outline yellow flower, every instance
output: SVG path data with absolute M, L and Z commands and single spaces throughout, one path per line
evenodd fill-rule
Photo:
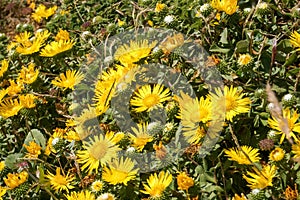
M 130 45 L 125 44 L 119 47 L 118 48 L 115 53 L 114 58 L 122 63 L 122 65 L 126 66 L 130 66 L 134 63 L 138 61 L 142 58 L 143 58 L 147 57 L 150 53 L 152 49 L 156 44 L 157 42 L 155 41 L 150 44 L 149 43 L 147 40 L 137 41 L 132 41 L 131 39 L 130 44 Z
M 189 177 L 185 172 L 180 172 L 178 176 L 177 175 L 177 179 L 178 189 L 181 190 L 187 190 L 194 185 L 194 181 L 193 178 Z
M 34 101 L 36 101 L 34 100 L 38 98 L 35 95 L 31 94 L 27 94 L 25 95 L 21 95 L 19 96 L 20 102 L 21 105 L 25 108 L 34 108 L 36 105 Z
M 117 20 L 118 22 L 118 26 L 120 26 L 120 27 L 126 24 L 125 23 L 125 22 L 119 19 Z
M 117 132 L 116 134 L 112 131 L 110 131 L 106 133 L 105 136 L 107 138 L 113 142 L 115 144 L 116 144 L 121 140 L 124 138 L 125 134 L 122 132 Z
M 59 31 L 55 37 L 55 41 L 64 40 L 69 40 L 70 39 L 69 34 L 69 32 L 61 29 L 59 29 Z
M 1 186 L 0 187 L 0 200 L 3 200 L 2 196 L 5 195 L 5 194 L 7 190 L 7 189 Z
M 110 184 L 114 185 L 121 184 L 127 185 L 127 182 L 131 180 L 135 179 L 138 169 L 134 169 L 134 162 L 129 158 L 124 159 L 122 156 L 120 159 L 116 159 L 111 163 L 109 164 L 109 168 L 105 166 L 103 169 L 102 176 L 103 180 L 104 180 Z
M 66 200 L 96 200 L 95 195 L 90 192 L 91 191 L 86 190 L 85 191 L 77 192 L 71 192 L 71 194 L 70 195 L 66 195 L 64 196 L 68 199 Z
M 153 27 L 154 24 L 153 21 L 149 20 L 147 22 L 149 26 Z
M 102 190 L 104 185 L 104 183 L 102 181 L 98 180 L 97 180 L 93 182 L 91 186 L 92 191 L 94 192 L 98 192 Z
M 37 78 L 39 73 L 39 70 L 36 70 L 34 69 L 35 65 L 34 63 L 30 63 L 28 67 L 29 68 L 27 68 L 23 66 L 19 74 L 18 81 L 23 83 L 30 84 L 34 82 Z
M 75 141 L 80 141 L 81 139 L 78 134 L 78 133 L 72 130 L 70 130 L 66 132 L 66 136 L 64 138 L 69 141 L 70 141 L 70 142 L 74 140 Z
M 265 165 L 260 172 L 257 168 L 253 168 L 254 172 L 255 173 L 247 171 L 247 177 L 244 173 L 243 176 L 243 178 L 247 181 L 249 185 L 248 186 L 252 189 L 263 189 L 267 187 L 268 186 L 273 186 L 272 181 L 276 174 L 276 166 Z
M 171 184 L 172 180 L 172 175 L 167 172 L 161 171 L 158 176 L 157 173 L 150 175 L 150 176 L 147 180 L 148 185 L 143 183 L 144 189 L 146 190 L 141 190 L 141 192 L 145 194 L 149 194 L 151 198 L 160 198 L 167 187 Z
M 294 138 L 295 141 L 298 141 L 298 139 L 294 132 L 300 133 L 300 123 L 297 123 L 298 117 L 299 119 L 299 114 L 295 111 L 294 110 L 291 116 L 291 110 L 290 110 L 287 108 L 283 110 L 283 117 L 287 120 L 289 131 L 290 131 L 289 136 L 284 133 L 281 128 L 283 127 L 283 124 L 281 123 L 284 123 L 281 119 L 280 122 L 275 118 L 273 117 L 268 119 L 268 123 L 271 128 L 277 130 L 276 134 L 282 134 L 281 138 L 280 139 L 280 144 L 282 143 L 285 137 L 290 137 Z
M 69 189 L 73 189 L 75 187 L 71 185 L 71 183 L 74 179 L 74 177 L 73 176 L 69 176 L 69 172 L 65 177 L 65 175 L 61 175 L 60 168 L 61 167 L 57 167 L 56 169 L 56 173 L 55 175 L 48 171 L 48 175 L 45 175 L 46 178 L 48 178 L 52 188 L 57 192 L 61 192 L 63 190 L 69 191 Z
M 227 150 L 224 150 L 225 154 L 229 157 L 230 160 L 238 162 L 240 164 L 244 164 L 249 165 L 255 162 L 259 162 L 260 157 L 259 156 L 259 152 L 258 154 L 259 149 L 256 149 L 249 146 L 243 146 L 242 145 L 241 150 L 239 150 L 236 148 L 231 148 Z
M 155 8 L 155 12 L 161 12 L 166 6 L 166 4 L 161 3 L 157 3 Z
M 211 2 L 211 6 L 219 11 L 224 11 L 226 14 L 231 15 L 236 12 L 238 8 L 237 4 L 237 0 L 212 0 Z
M 7 89 L 7 93 L 9 96 L 13 96 L 21 92 L 24 87 L 22 83 L 17 81 L 16 82 L 13 80 L 9 80 L 10 85 Z
M 8 65 L 9 65 L 7 60 L 5 59 L 1 61 L 0 74 L 0 79 L 2 77 L 7 70 L 8 69 Z
M 29 146 L 28 146 L 25 144 L 22 145 L 26 148 L 26 149 L 28 153 L 27 153 L 25 157 L 30 158 L 37 158 L 39 154 L 40 156 L 41 152 L 41 148 L 42 150 L 41 146 L 40 146 L 33 141 L 32 140 L 29 144 Z
M 52 57 L 56 55 L 71 49 L 74 45 L 76 43 L 72 40 L 60 40 L 58 41 L 53 41 L 49 44 L 46 45 L 41 51 L 40 56 L 47 57 Z
M 3 179 L 5 183 L 9 188 L 9 189 L 13 189 L 19 186 L 24 183 L 27 179 L 28 177 L 28 173 L 25 171 L 20 172 L 22 173 L 15 173 L 13 174 L 9 173 L 6 178 Z
M 234 200 L 247 200 L 247 199 L 243 193 L 242 193 L 240 197 L 238 194 L 234 194 L 236 195 L 231 199 Z
M 270 160 L 275 161 L 279 161 L 283 159 L 285 154 L 285 152 L 282 148 L 278 147 L 277 147 L 270 153 L 269 158 Z
M 142 124 L 137 124 L 138 128 L 133 127 L 131 128 L 135 135 L 131 134 L 129 135 L 130 137 L 133 142 L 132 146 L 136 148 L 138 152 L 139 151 L 142 151 L 144 147 L 147 143 L 152 141 L 153 140 L 152 136 L 148 134 L 147 128 L 148 124 L 144 123 Z
M 294 31 L 292 35 L 290 37 L 290 42 L 294 47 L 298 48 L 297 51 L 300 51 L 300 34 L 296 31 Z
M 116 200 L 116 199 L 113 194 L 109 193 L 103 193 L 105 194 L 101 194 L 97 199 L 98 200 Z
M 170 91 L 168 88 L 164 89 L 164 85 L 157 84 L 152 87 L 149 85 L 145 85 L 140 88 L 139 88 L 137 92 L 135 92 L 135 96 L 130 100 L 130 105 L 135 106 L 134 111 L 139 112 L 147 111 L 148 112 L 152 110 L 157 107 L 162 107 L 162 103 L 170 99 Z
M 195 127 L 184 127 L 182 128 L 183 134 L 189 144 L 199 144 L 204 136 L 206 135 L 206 131 L 203 127 L 197 126 L 193 126 Z
M 36 33 L 35 37 L 31 39 L 28 38 L 32 35 L 31 34 L 26 32 L 22 33 L 21 34 L 16 36 L 15 39 L 17 41 L 16 46 L 17 46 L 16 51 L 22 55 L 27 55 L 32 54 L 38 52 L 45 41 L 50 35 L 49 31 L 47 30 L 44 31 Z
M 51 152 L 56 153 L 56 151 L 53 146 L 52 144 L 54 139 L 62 139 L 64 138 L 64 134 L 67 132 L 65 130 L 60 128 L 56 128 L 54 131 L 53 135 L 48 139 L 47 144 L 45 151 L 45 155 L 50 155 Z
M 4 99 L 0 104 L 0 116 L 7 118 L 18 114 L 19 110 L 20 110 L 24 107 L 19 103 L 18 99 Z
M 238 59 L 238 61 L 237 61 L 239 65 L 243 66 L 247 65 L 252 61 L 252 57 L 248 54 L 241 54 Z
M 104 165 L 110 162 L 112 159 L 117 157 L 117 153 L 120 149 L 110 140 L 102 135 L 98 135 L 100 136 L 94 136 L 92 140 L 92 137 L 89 142 L 85 141 L 83 142 L 83 146 L 84 150 L 81 150 L 77 152 L 78 161 L 79 163 L 84 164 L 81 168 L 83 170 L 88 169 L 88 173 L 91 174 L 95 169 L 96 173 L 97 173 L 99 169 L 99 164 Z
M 43 19 L 41 18 L 46 18 L 46 19 L 54 14 L 57 9 L 57 6 L 54 6 L 48 9 L 46 9 L 46 6 L 42 4 L 40 4 L 32 15 L 32 18 L 39 23 Z
M 160 140 L 158 145 L 154 144 L 153 147 L 153 148 L 156 152 L 156 157 L 161 160 L 167 155 L 167 150 L 163 144 L 162 145 L 162 140 L 161 142 Z
M 168 55 L 172 52 L 177 48 L 183 45 L 185 40 L 183 34 L 179 33 L 180 34 L 175 34 L 172 36 L 167 36 L 167 37 L 159 46 L 159 47 L 164 53 L 164 54 Z
M 0 164 L 0 172 L 2 172 L 4 170 L 5 166 L 5 161 L 1 161 Z
M 232 86 L 228 87 L 229 86 L 225 86 L 223 91 L 219 88 L 215 89 L 215 94 L 211 93 L 210 94 L 211 100 L 213 105 L 220 109 L 215 109 L 215 111 L 219 110 L 219 112 L 221 112 L 225 111 L 226 119 L 232 122 L 233 118 L 234 117 L 239 114 L 243 113 L 247 113 L 250 109 L 251 100 L 247 97 L 243 98 L 244 94 L 236 88 Z
M 80 72 L 75 70 L 67 70 L 65 74 L 63 73 L 60 74 L 58 78 L 57 76 L 51 83 L 56 86 L 59 87 L 63 88 L 63 90 L 66 90 L 68 88 L 74 90 L 74 86 L 78 84 L 84 79 L 84 75 Z

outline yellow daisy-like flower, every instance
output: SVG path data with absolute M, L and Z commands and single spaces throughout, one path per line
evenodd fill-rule
M 161 171 L 157 176 L 157 173 L 153 174 L 150 175 L 150 176 L 147 180 L 148 185 L 143 183 L 144 189 L 146 190 L 141 190 L 141 192 L 145 194 L 149 194 L 151 198 L 160 198 L 167 187 L 171 184 L 172 180 L 172 175 L 168 172 Z
M 3 200 L 2 196 L 4 196 L 7 190 L 7 188 L 2 187 L 1 185 L 0 188 L 0 200 Z
M 66 195 L 64 196 L 68 199 L 66 200 L 96 200 L 96 198 L 94 194 L 87 190 L 79 192 L 71 192 L 71 194 L 70 195 Z
M 185 172 L 180 172 L 177 177 L 177 182 L 179 191 L 180 190 L 187 190 L 194 185 L 194 181 L 193 178 L 189 177 Z
M 92 191 L 94 192 L 98 192 L 102 190 L 104 186 L 104 183 L 102 181 L 98 180 L 97 180 L 93 182 L 91 186 Z
M 36 105 L 34 101 L 36 101 L 34 100 L 38 98 L 35 95 L 31 94 L 27 94 L 25 95 L 21 95 L 19 96 L 20 104 L 25 108 L 34 108 Z
M 145 40 L 139 41 L 132 41 L 131 39 L 130 44 L 130 45 L 125 44 L 119 47 L 116 51 L 114 57 L 115 59 L 120 61 L 122 65 L 126 66 L 132 66 L 132 64 L 138 61 L 143 58 L 147 57 L 150 53 L 152 49 L 153 48 L 154 48 L 157 43 L 156 41 L 153 42 L 149 44 L 149 41 Z
M 80 72 L 75 70 L 67 70 L 66 73 L 62 73 L 51 82 L 54 85 L 58 87 L 63 88 L 63 90 L 66 90 L 68 88 L 74 90 L 74 86 L 78 84 L 84 79 L 84 75 Z
M 30 63 L 28 67 L 28 68 L 23 66 L 19 74 L 18 81 L 23 83 L 30 84 L 34 82 L 37 78 L 39 73 L 39 70 L 36 70 L 34 69 L 35 65 L 34 63 Z
M 48 139 L 47 144 L 45 151 L 45 155 L 50 155 L 51 152 L 56 153 L 56 151 L 53 146 L 52 144 L 54 139 L 62 139 L 64 138 L 64 134 L 66 133 L 65 129 L 58 128 L 57 127 L 54 131 L 53 135 Z
M 260 159 L 258 151 L 260 150 L 258 149 L 256 149 L 249 146 L 242 146 L 241 149 L 243 150 L 239 150 L 236 148 L 231 148 L 227 150 L 224 150 L 225 154 L 229 157 L 230 160 L 238 162 L 240 164 L 244 164 L 249 165 L 255 162 L 259 162 Z
M 0 74 L 0 79 L 2 77 L 7 70 L 9 65 L 7 60 L 5 59 L 1 61 Z
M 40 56 L 47 57 L 52 57 L 56 55 L 69 50 L 74 46 L 75 42 L 76 41 L 70 40 L 61 40 L 57 41 L 53 41 L 49 44 L 46 45 L 41 51 Z
M 184 135 L 186 139 L 189 144 L 199 144 L 202 139 L 206 134 L 206 130 L 203 127 L 197 126 L 193 127 L 184 127 L 182 128 L 183 134 Z
M 152 89 L 150 85 L 145 85 L 138 89 L 138 91 L 134 93 L 135 95 L 130 101 L 131 106 L 135 106 L 134 111 L 139 112 L 147 111 L 148 112 L 152 110 L 157 107 L 161 107 L 163 102 L 168 100 L 171 99 L 170 92 L 169 88 L 164 89 L 164 86 L 159 84 L 154 85 Z
M 28 177 L 28 173 L 25 171 L 23 171 L 19 173 L 13 173 L 15 174 L 10 173 L 6 176 L 8 177 L 3 179 L 5 183 L 11 190 L 19 186 L 24 183 L 27 179 Z
M 7 90 L 7 94 L 10 96 L 13 96 L 21 92 L 24 87 L 23 83 L 16 81 L 15 83 L 15 80 L 9 80 L 10 86 L 5 90 Z
M 161 12 L 166 6 L 166 4 L 161 3 L 157 3 L 155 8 L 155 12 Z
M 23 107 L 18 100 L 19 99 L 4 99 L 0 104 L 0 116 L 7 118 L 18 114 L 18 113 Z
M 42 19 L 42 18 L 46 18 L 46 19 L 54 14 L 57 9 L 57 6 L 53 6 L 53 7 L 47 9 L 45 5 L 41 4 L 40 4 L 32 15 L 32 17 L 36 22 L 40 23 Z
M 103 169 L 102 176 L 103 180 L 104 180 L 110 184 L 114 185 L 123 183 L 121 184 L 127 185 L 127 182 L 131 180 L 135 179 L 138 169 L 134 169 L 134 162 L 129 158 L 124 159 L 122 156 L 120 159 L 116 159 L 111 163 L 109 164 L 109 168 L 105 166 Z
M 50 34 L 48 30 L 47 30 L 40 32 L 36 33 L 35 37 L 30 39 L 28 38 L 32 35 L 31 34 L 26 32 L 22 33 L 21 34 L 16 36 L 15 39 L 18 42 L 14 44 L 17 46 L 16 51 L 22 55 L 29 55 L 38 52 L 44 43 L 46 39 L 50 36 Z
M 110 140 L 102 135 L 98 135 L 100 136 L 94 136 L 89 142 L 85 141 L 83 142 L 83 146 L 84 150 L 77 151 L 78 161 L 81 164 L 85 164 L 80 168 L 83 170 L 88 169 L 88 173 L 90 174 L 95 170 L 97 174 L 100 164 L 104 165 L 110 162 L 112 159 L 117 157 L 117 153 L 120 149 Z
M 64 40 L 69 40 L 70 39 L 69 32 L 65 30 L 59 29 L 59 31 L 55 37 L 55 41 Z
M 211 6 L 219 11 L 224 11 L 226 14 L 231 15 L 236 12 L 238 8 L 237 4 L 237 0 L 212 0 L 211 2 Z
M 234 194 L 236 195 L 231 199 L 234 200 L 247 200 L 246 196 L 242 193 L 240 197 L 238 194 Z
M 251 55 L 247 54 L 241 54 L 238 59 L 238 61 L 237 61 L 240 66 L 244 66 L 249 64 L 252 60 L 252 59 Z
M 247 177 L 244 173 L 243 175 L 243 178 L 247 181 L 249 185 L 248 186 L 252 189 L 263 189 L 267 187 L 268 186 L 273 186 L 272 181 L 276 174 L 276 166 L 273 166 L 267 165 L 263 167 L 261 171 L 260 172 L 257 168 L 253 168 L 254 172 L 255 173 L 247 171 Z
M 70 142 L 75 141 L 80 141 L 81 139 L 81 138 L 78 133 L 72 130 L 70 130 L 66 132 L 66 136 L 63 137 Z
M 285 152 L 282 148 L 278 147 L 277 147 L 270 153 L 269 158 L 270 160 L 275 161 L 279 161 L 283 159 L 285 154 Z
M 210 97 L 213 105 L 220 109 L 215 109 L 215 111 L 219 110 L 221 112 L 225 111 L 226 119 L 232 122 L 233 118 L 234 117 L 239 114 L 249 112 L 250 108 L 251 100 L 247 97 L 243 98 L 244 94 L 236 88 L 232 86 L 229 87 L 225 85 L 223 93 L 220 88 L 215 89 L 216 94 L 210 94 Z
M 48 175 L 45 175 L 46 178 L 48 178 L 52 188 L 53 189 L 57 192 L 61 192 L 62 190 L 66 190 L 68 192 L 69 190 L 74 188 L 71 183 L 75 178 L 73 176 L 69 176 L 69 172 L 65 177 L 65 175 L 61 175 L 60 168 L 61 167 L 57 167 L 56 169 L 56 173 L 55 175 L 48 171 Z
M 134 132 L 134 135 L 132 134 L 129 135 L 133 143 L 132 146 L 136 148 L 138 152 L 139 151 L 142 151 L 144 147 L 147 143 L 152 141 L 153 140 L 152 136 L 148 134 L 147 128 L 148 124 L 146 123 L 142 123 L 144 124 L 137 124 L 138 128 L 132 127 L 132 131 Z
M 27 153 L 25 157 L 30 158 L 37 158 L 39 154 L 40 156 L 41 152 L 41 148 L 42 150 L 41 146 L 40 146 L 33 141 L 32 141 L 28 144 L 30 145 L 23 144 L 23 145 L 26 149 L 28 153 Z
M 109 193 L 103 193 L 105 194 L 101 194 L 97 199 L 98 200 L 116 200 L 115 196 L 113 194 Z
M 296 31 L 294 31 L 292 35 L 290 37 L 290 42 L 294 47 L 298 48 L 297 51 L 300 51 L 300 34 Z
M 282 130 L 283 124 L 282 125 L 283 121 L 282 120 L 278 121 L 277 119 L 273 117 L 268 119 L 268 123 L 271 128 L 277 130 L 276 134 L 282 134 L 281 138 L 280 139 L 280 144 L 282 143 L 285 137 L 291 137 L 296 141 L 298 141 L 298 139 L 294 132 L 300 133 L 300 125 L 299 121 L 297 124 L 298 117 L 299 119 L 299 114 L 295 111 L 294 110 L 291 115 L 291 110 L 290 110 L 287 108 L 283 110 L 283 116 L 287 121 L 289 130 L 290 130 L 289 136 L 285 134 Z

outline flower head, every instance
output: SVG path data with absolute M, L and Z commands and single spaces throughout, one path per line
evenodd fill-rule
M 114 185 L 122 183 L 122 184 L 127 185 L 127 182 L 135 178 L 138 171 L 138 169 L 134 169 L 134 162 L 129 158 L 124 159 L 122 156 L 120 159 L 115 159 L 111 164 L 110 162 L 109 167 L 104 167 L 102 175 L 103 180 L 104 180 L 110 184 Z
M 113 194 L 109 193 L 103 193 L 105 194 L 101 194 L 97 199 L 98 200 L 115 200 L 116 199 Z
M 280 139 L 280 144 L 282 143 L 285 137 L 290 137 L 294 138 L 295 141 L 298 141 L 298 139 L 294 133 L 296 133 L 294 132 L 300 133 L 300 124 L 299 122 L 297 123 L 299 116 L 299 114 L 295 111 L 294 110 L 291 114 L 291 110 L 287 108 L 283 110 L 283 116 L 286 120 L 288 125 L 289 131 L 289 135 L 286 135 L 286 133 L 282 131 L 284 124 L 283 125 L 284 121 L 282 120 L 277 120 L 277 119 L 273 117 L 268 119 L 268 123 L 271 128 L 277 131 L 276 133 L 282 135 Z
M 171 24 L 174 20 L 174 16 L 170 15 L 166 15 L 168 16 L 165 16 L 164 21 L 166 24 Z
M 71 183 L 74 179 L 75 178 L 71 176 L 70 177 L 68 173 L 65 177 L 63 174 L 62 176 L 60 170 L 62 169 L 59 167 L 56 168 L 56 173 L 55 175 L 50 172 L 47 173 L 49 174 L 44 177 L 48 178 L 52 188 L 57 192 L 61 192 L 62 190 L 66 190 L 68 192 L 69 190 L 74 188 L 75 187 L 71 185 Z
M 300 34 L 296 31 L 294 31 L 290 37 L 290 43 L 296 48 L 298 48 L 297 51 L 300 51 Z
M 231 15 L 236 12 L 238 8 L 237 4 L 237 0 L 212 0 L 211 2 L 211 6 L 219 11 L 224 11 L 226 14 Z
M 30 145 L 23 144 L 23 145 L 26 149 L 28 153 L 27 153 L 25 157 L 30 158 L 37 158 L 39 154 L 40 156 L 41 152 L 41 148 L 42 149 L 40 145 L 37 144 L 33 141 L 32 141 L 28 144 Z
M 67 70 L 66 73 L 62 73 L 51 82 L 55 86 L 63 88 L 64 90 L 68 88 L 74 90 L 74 86 L 78 84 L 84 79 L 84 75 L 81 72 L 73 70 Z
M 25 171 L 20 172 L 22 173 L 15 173 L 13 174 L 9 173 L 6 178 L 3 179 L 5 183 L 9 188 L 9 189 L 13 189 L 19 186 L 24 183 L 27 179 L 28 177 L 28 173 Z
M 134 132 L 134 135 L 132 134 L 129 135 L 133 143 L 132 146 L 136 148 L 138 151 L 142 151 L 144 147 L 147 143 L 152 141 L 153 140 L 152 136 L 148 133 L 147 128 L 148 125 L 145 123 L 141 124 L 137 124 L 138 128 L 132 127 L 132 131 Z
M 157 3 L 155 8 L 155 12 L 161 12 L 166 6 L 166 4 L 161 3 Z
M 155 41 L 151 43 L 150 44 L 148 40 L 137 41 L 133 41 L 131 40 L 129 45 L 125 44 L 119 47 L 116 51 L 114 57 L 115 59 L 120 61 L 124 66 L 130 66 L 134 63 L 139 61 L 141 59 L 147 57 L 150 53 L 152 49 L 156 44 L 157 42 Z
M 225 111 L 226 119 L 232 122 L 233 118 L 234 117 L 239 114 L 243 113 L 247 113 L 250 109 L 251 100 L 247 97 L 243 98 L 244 94 L 236 88 L 232 86 L 228 87 L 229 86 L 225 86 L 223 91 L 221 91 L 220 87 L 215 90 L 216 94 L 210 94 L 211 100 L 213 105 L 216 105 L 220 112 Z
M 255 149 L 249 146 L 243 146 L 242 145 L 241 150 L 235 149 L 237 148 L 232 148 L 224 151 L 225 153 L 229 158 L 229 159 L 237 162 L 240 164 L 244 164 L 249 165 L 255 162 L 258 162 L 260 158 L 259 156 L 258 149 Z
M 167 187 L 171 184 L 172 180 L 172 175 L 167 172 L 161 171 L 157 176 L 157 173 L 153 174 L 151 174 L 149 178 L 147 180 L 148 186 L 147 184 L 143 184 L 144 188 L 145 189 L 140 191 L 145 194 L 149 194 L 151 198 L 158 198 L 162 196 Z
M 85 141 L 83 142 L 83 146 L 84 150 L 81 150 L 77 152 L 78 160 L 79 163 L 84 164 L 81 168 L 83 170 L 88 169 L 88 173 L 91 174 L 94 169 L 97 173 L 98 172 L 100 164 L 104 165 L 110 162 L 112 159 L 117 157 L 117 153 L 120 149 L 109 139 L 108 138 L 103 136 L 104 135 L 98 135 L 100 136 L 95 136 L 91 138 L 89 142 Z
M 283 159 L 285 154 L 285 152 L 282 148 L 278 147 L 276 147 L 270 154 L 269 156 L 270 160 L 275 161 L 279 161 Z
M 240 66 L 244 66 L 249 64 L 252 60 L 252 58 L 250 54 L 241 54 L 238 59 L 238 61 L 237 61 Z
M 36 22 L 41 23 L 39 22 L 43 19 L 41 18 L 46 18 L 46 19 L 52 15 L 54 14 L 57 9 L 57 6 L 53 6 L 53 7 L 47 9 L 45 5 L 41 4 L 40 4 L 32 15 L 32 17 Z
M 30 84 L 34 82 L 37 78 L 39 73 L 39 70 L 36 70 L 34 69 L 35 65 L 34 63 L 30 63 L 28 67 L 28 68 L 23 66 L 19 74 L 18 80 L 20 81 L 18 82 L 24 82 L 22 83 Z
M 231 199 L 234 200 L 247 200 L 247 199 L 243 193 L 242 193 L 240 197 L 238 194 L 234 194 L 236 195 Z
M 65 40 L 66 41 L 70 39 L 69 32 L 64 30 L 60 29 L 56 36 L 55 37 L 55 41 Z
M 260 171 L 256 168 L 252 169 L 255 171 L 253 172 L 251 172 L 247 171 L 246 176 L 244 173 L 243 177 L 248 183 L 249 184 L 248 186 L 252 189 L 263 189 L 267 187 L 268 186 L 273 186 L 272 181 L 276 174 L 276 166 L 273 166 L 267 165 L 263 167 L 261 171 Z
M 194 181 L 193 178 L 189 177 L 185 172 L 180 172 L 178 176 L 177 175 L 177 179 L 178 189 L 181 190 L 187 190 L 194 185 Z
M 2 77 L 7 70 L 9 65 L 7 60 L 5 59 L 1 61 L 0 72 L 0 79 Z
M 35 95 L 31 94 L 27 94 L 25 95 L 21 95 L 19 96 L 20 102 L 21 105 L 25 108 L 34 108 L 36 105 L 34 101 L 36 101 L 34 100 L 38 98 Z
M 7 118 L 18 114 L 18 113 L 23 107 L 23 105 L 17 100 L 19 99 L 4 99 L 0 104 L 0 116 Z
M 133 109 L 137 112 L 141 112 L 146 111 L 148 112 L 152 110 L 157 107 L 162 106 L 162 103 L 170 99 L 170 91 L 168 88 L 164 89 L 163 85 L 157 84 L 152 87 L 149 85 L 145 85 L 140 88 L 139 88 L 137 92 L 135 92 L 135 96 L 130 100 L 130 104 L 135 107 L 137 107 Z
M 53 41 L 49 44 L 46 45 L 41 51 L 40 56 L 47 57 L 52 57 L 57 55 L 61 53 L 69 50 L 74 46 L 75 42 L 72 40 L 61 40 L 57 41 Z
M 104 185 L 104 183 L 102 181 L 98 180 L 97 180 L 93 182 L 91 186 L 92 191 L 94 192 L 98 192 L 102 190 Z

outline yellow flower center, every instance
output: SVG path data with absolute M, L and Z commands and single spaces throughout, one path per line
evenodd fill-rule
M 65 177 L 59 174 L 58 173 L 55 177 L 55 179 L 52 179 L 59 185 L 67 185 L 68 182 L 67 182 Z
M 128 177 L 128 173 L 123 171 L 117 170 L 115 168 L 114 173 L 114 178 L 116 178 L 118 180 L 124 180 Z
M 94 157 L 94 158 L 99 160 L 103 158 L 108 150 L 108 148 L 107 144 L 103 143 L 100 145 L 101 144 L 97 145 L 94 145 L 94 146 L 90 148 L 90 155 Z
M 226 112 L 230 111 L 237 107 L 237 103 L 234 98 L 227 96 L 225 99 Z
M 154 106 L 159 103 L 159 99 L 160 99 L 158 95 L 156 94 L 150 94 L 143 99 L 143 104 L 147 107 L 149 108 Z

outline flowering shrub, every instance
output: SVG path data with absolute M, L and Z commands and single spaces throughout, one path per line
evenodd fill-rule
M 298 0 L 282 1 L 269 0 L 249 1 L 226 0 L 196 1 L 185 0 L 181 1 L 120 1 L 112 0 L 99 2 L 94 0 L 78 1 L 69 0 L 46 2 L 38 0 L 16 1 L 3 0 L 0 4 L 0 151 L 0 199 L 65 199 L 69 200 L 160 199 L 211 199 L 246 200 L 283 199 L 294 200 L 299 199 L 298 192 L 300 181 L 300 124 L 299 120 L 300 34 L 299 21 L 300 9 Z

